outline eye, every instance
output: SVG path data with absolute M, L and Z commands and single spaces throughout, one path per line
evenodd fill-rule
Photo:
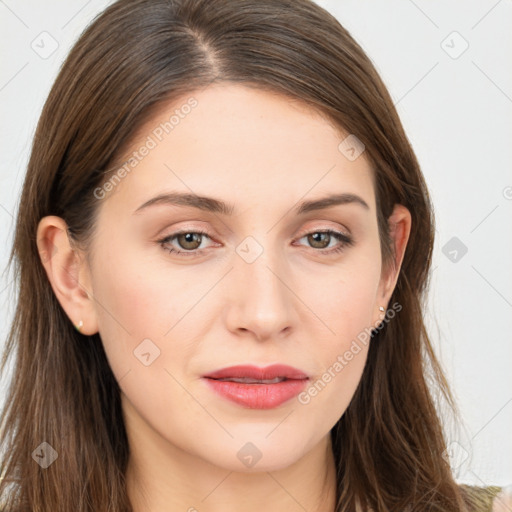
M 179 231 L 168 236 L 158 241 L 162 248 L 170 253 L 187 257 L 201 255 L 206 248 L 201 246 L 204 238 L 211 239 L 207 232 L 199 230 L 200 231 Z M 306 238 L 311 247 L 321 253 L 328 254 L 338 253 L 347 247 L 353 245 L 353 239 L 344 233 L 333 230 L 320 230 L 311 232 L 298 239 L 299 240 Z M 339 244 L 329 247 L 331 242 L 337 240 Z M 175 240 L 179 247 L 171 245 Z
M 192 256 L 200 254 L 203 252 L 204 247 L 199 250 L 203 237 L 210 238 L 207 232 L 199 230 L 200 231 L 180 231 L 172 234 L 157 242 L 167 251 L 171 253 L 187 256 Z M 176 248 L 176 246 L 169 246 L 175 239 L 180 248 Z
M 299 240 L 306 238 L 308 243 L 314 248 L 319 250 L 318 252 L 326 253 L 327 254 L 338 253 L 354 243 L 352 238 L 344 233 L 333 230 L 321 230 L 317 231 L 311 232 L 298 239 Z M 327 251 L 326 249 L 333 240 L 338 240 L 338 245 L 332 246 Z

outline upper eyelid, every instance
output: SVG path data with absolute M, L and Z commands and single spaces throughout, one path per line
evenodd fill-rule
M 331 227 L 310 228 L 300 232 L 301 234 L 298 235 L 297 238 L 301 238 L 307 235 L 312 233 L 325 232 L 330 232 L 339 233 L 347 237 L 352 237 L 352 235 L 351 231 L 347 228 L 341 229 L 343 228 L 336 228 L 331 226 Z
M 343 228 L 330 226 L 325 226 L 317 228 L 312 227 L 300 231 L 300 234 L 296 237 L 300 238 L 308 234 L 325 231 L 330 231 L 339 232 L 343 234 L 348 237 L 352 237 L 352 231 L 347 227 L 343 225 Z M 178 228 L 178 230 L 167 235 L 166 238 L 181 234 L 188 233 L 202 233 L 207 235 L 213 239 L 214 237 L 207 228 L 197 227 L 190 227 L 186 226 L 183 228 Z

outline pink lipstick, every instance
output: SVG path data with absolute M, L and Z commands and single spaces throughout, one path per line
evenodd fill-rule
M 308 376 L 296 368 L 285 365 L 276 364 L 263 368 L 247 365 L 233 366 L 216 371 L 203 376 L 210 388 L 221 396 L 244 407 L 254 409 L 269 409 L 277 407 L 300 393 L 304 388 L 308 380 Z

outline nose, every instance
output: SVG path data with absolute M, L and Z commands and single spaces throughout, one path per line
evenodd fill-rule
M 293 292 L 293 285 L 290 281 L 290 273 L 284 257 L 277 250 L 266 246 L 254 261 L 250 262 L 252 258 L 246 259 L 242 249 L 234 258 L 234 268 L 230 274 L 233 286 L 229 291 L 229 297 L 227 302 L 226 323 L 229 330 L 238 334 L 246 333 L 261 341 L 282 338 L 290 334 L 298 317 L 296 306 L 296 298 Z M 257 249 L 250 247 L 253 251 Z

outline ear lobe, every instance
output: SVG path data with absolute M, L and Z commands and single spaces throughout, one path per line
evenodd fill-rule
M 383 301 L 388 302 L 396 285 L 406 249 L 409 238 L 411 227 L 411 215 L 408 209 L 404 206 L 400 204 L 396 204 L 388 220 L 390 241 L 391 241 L 393 252 L 393 260 L 383 268 L 383 275 L 381 281 L 381 297 Z
M 37 244 L 41 260 L 53 290 L 59 302 L 73 324 L 77 326 L 82 319 L 83 327 L 79 330 L 83 334 L 93 334 L 98 332 L 96 316 L 90 293 L 91 287 L 89 272 L 86 262 L 82 260 L 80 253 L 70 242 L 65 221 L 61 218 L 56 216 L 47 216 L 40 220 L 37 231 Z

